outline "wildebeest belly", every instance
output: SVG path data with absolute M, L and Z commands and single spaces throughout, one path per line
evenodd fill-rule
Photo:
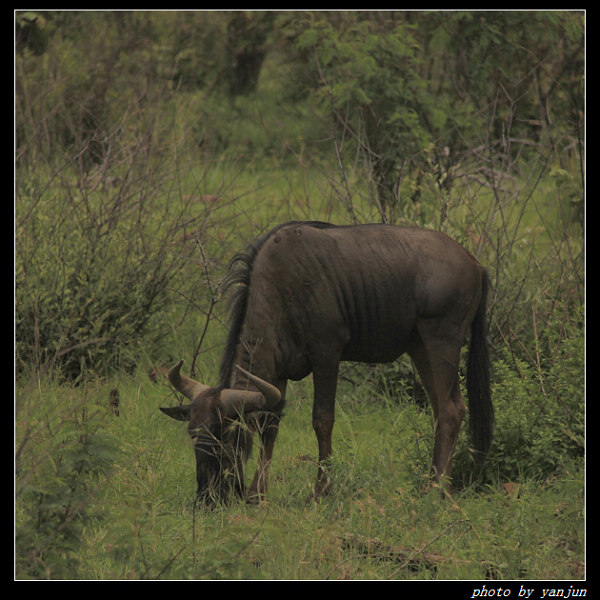
M 391 362 L 407 351 L 414 328 L 415 322 L 413 318 L 397 318 L 401 315 L 396 314 L 395 318 L 381 319 L 375 314 L 359 323 L 355 323 L 351 330 L 350 338 L 342 353 L 341 359 L 345 360 L 362 362 L 379 363 Z

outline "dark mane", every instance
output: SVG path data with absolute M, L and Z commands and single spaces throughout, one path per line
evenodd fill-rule
M 279 225 L 260 237 L 248 246 L 246 250 L 235 255 L 229 265 L 229 273 L 223 284 L 223 291 L 229 294 L 228 306 L 230 318 L 230 325 L 225 347 L 221 361 L 219 373 L 219 387 L 223 388 L 228 387 L 235 358 L 236 347 L 238 343 L 245 317 L 248 298 L 250 278 L 254 261 L 265 242 L 281 228 L 300 224 L 322 229 L 336 226 L 332 224 L 316 221 L 307 222 L 299 221 L 291 221 Z

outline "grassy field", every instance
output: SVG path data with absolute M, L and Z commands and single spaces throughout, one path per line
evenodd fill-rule
M 343 221 L 343 209 L 330 201 L 318 179 L 301 172 L 260 169 L 227 178 L 224 171 L 211 172 L 203 186 L 237 202 L 186 204 L 186 214 L 209 215 L 214 226 L 199 245 L 196 238 L 177 247 L 185 267 L 169 287 L 168 299 L 156 325 L 162 335 L 157 359 L 144 354 L 143 339 L 121 350 L 129 371 L 101 379 L 83 377 L 71 383 L 49 372 L 19 379 L 16 397 L 16 577 L 61 579 L 472 580 L 584 579 L 585 573 L 584 372 L 583 310 L 553 295 L 555 289 L 568 289 L 564 262 L 548 257 L 569 250 L 553 236 L 558 227 L 540 227 L 540 213 L 550 220 L 551 182 L 544 182 L 524 213 L 511 213 L 503 232 L 515 234 L 509 262 L 494 273 L 499 283 L 490 302 L 494 400 L 497 424 L 492 452 L 483 472 L 476 473 L 470 460 L 469 442 L 463 430 L 457 447 L 453 496 L 447 499 L 428 481 L 433 437 L 430 408 L 419 399 L 419 386 L 405 375 L 412 372 L 409 362 L 375 368 L 345 365 L 340 378 L 334 434 L 333 492 L 318 504 L 307 501 L 316 476 L 317 445 L 311 424 L 312 381 L 290 384 L 286 412 L 275 449 L 267 504 L 250 507 L 239 501 L 207 512 L 194 511 L 195 462 L 185 426 L 165 417 L 157 408 L 177 401 L 165 382 L 153 383 L 147 375 L 157 360 L 164 367 L 183 357 L 206 383 L 214 382 L 226 328 L 221 298 L 210 314 L 211 295 L 218 296 L 218 283 L 228 259 L 267 224 L 294 218 L 318 218 Z M 460 227 L 466 204 L 455 206 L 446 225 L 457 239 L 472 243 Z M 120 396 L 119 417 L 112 415 L 108 400 L 114 388 Z M 245 477 L 251 479 L 256 448 Z M 481 191 L 473 200 L 485 205 L 486 197 Z M 190 176 L 189 188 L 199 177 Z
M 584 579 L 585 575 L 585 498 L 583 388 L 584 341 L 583 314 L 567 300 L 543 297 L 563 284 L 552 273 L 566 262 L 548 259 L 552 252 L 566 252 L 562 243 L 556 251 L 554 228 L 539 225 L 552 184 L 546 181 L 524 213 L 511 214 L 503 231 L 516 221 L 512 259 L 497 278 L 510 272 L 491 300 L 492 321 L 493 393 L 497 423 L 493 448 L 483 473 L 474 471 L 464 430 L 458 442 L 453 495 L 446 498 L 428 481 L 433 437 L 430 408 L 419 399 L 419 385 L 405 376 L 412 371 L 409 362 L 375 368 L 346 364 L 341 373 L 334 433 L 333 492 L 318 504 L 307 501 L 316 476 L 317 443 L 311 426 L 312 380 L 290 384 L 286 411 L 275 449 L 267 504 L 250 507 L 239 501 L 207 512 L 194 511 L 195 462 L 185 426 L 165 417 L 157 408 L 177 401 L 164 381 L 152 382 L 147 374 L 157 360 L 144 353 L 142 340 L 124 349 L 125 365 L 138 364 L 120 375 L 69 382 L 49 372 L 19 380 L 16 397 L 16 577 L 61 579 L 472 580 Z M 227 178 L 223 171 L 211 172 L 203 186 L 237 202 L 195 206 L 215 224 L 201 244 L 192 239 L 184 249 L 185 268 L 169 287 L 169 299 L 158 323 L 162 336 L 158 361 L 166 367 L 182 356 L 188 369 L 194 359 L 197 376 L 209 383 L 215 379 L 226 328 L 220 297 L 212 314 L 208 310 L 227 260 L 267 223 L 296 218 L 343 220 L 343 210 L 324 194 L 319 179 L 300 172 L 259 169 Z M 120 396 L 119 417 L 112 414 L 108 399 L 115 388 Z M 465 204 L 455 206 L 447 225 L 460 224 Z M 452 234 L 464 242 L 466 233 L 457 227 Z M 245 477 L 251 479 L 256 449 Z M 530 278 L 521 296 L 518 282 Z M 541 259 L 531 261 L 530 246 Z M 473 199 L 485 205 L 483 192 Z M 200 177 L 190 176 L 189 188 Z
M 316 443 L 311 426 L 310 380 L 292 386 L 273 461 L 268 503 L 252 507 L 238 501 L 208 512 L 194 511 L 194 459 L 185 427 L 165 417 L 157 408 L 174 401 L 167 385 L 152 383 L 144 372 L 135 377 L 75 389 L 44 383 L 27 391 L 17 428 L 17 440 L 22 442 L 17 505 L 17 576 L 88 579 L 382 579 L 578 579 L 584 577 L 583 471 L 575 465 L 557 477 L 467 485 L 454 490 L 452 497 L 443 497 L 435 487 L 426 490 L 432 437 L 430 412 L 411 403 L 399 404 L 372 394 L 367 387 L 343 383 L 339 394 L 331 469 L 335 482 L 334 491 L 319 503 L 307 501 L 315 478 Z M 114 416 L 109 406 L 110 389 L 119 388 L 119 416 Z

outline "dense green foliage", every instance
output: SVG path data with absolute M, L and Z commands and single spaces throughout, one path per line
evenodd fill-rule
M 16 12 L 15 348 L 16 352 L 16 578 L 578 578 L 583 576 L 583 491 L 585 435 L 584 176 L 584 13 L 572 11 L 354 12 Z M 298 218 L 343 223 L 381 221 L 441 229 L 466 246 L 488 269 L 492 281 L 488 317 L 496 425 L 495 440 L 486 464 L 476 469 L 466 432 L 460 436 L 455 463 L 453 499 L 441 500 L 439 493 L 418 493 L 427 485 L 432 442 L 430 410 L 409 360 L 380 366 L 345 365 L 341 373 L 332 467 L 336 483 L 333 494 L 318 505 L 305 504 L 313 478 L 316 447 L 310 424 L 310 382 L 291 385 L 289 406 L 275 450 L 269 505 L 253 508 L 237 504 L 205 514 L 192 513 L 193 457 L 183 428 L 160 417 L 157 406 L 174 401 L 167 387 L 150 383 L 147 371 L 185 357 L 187 367 L 208 383 L 214 382 L 226 329 L 220 286 L 232 255 L 275 223 Z M 421 555 L 430 551 L 441 557 L 436 568 L 368 556 L 348 542 L 347 534 L 367 536 Z M 110 414 L 109 395 L 115 388 L 121 397 L 120 418 Z
M 80 567 L 79 557 L 81 538 L 86 526 L 100 516 L 90 505 L 90 498 L 104 485 L 117 453 L 114 438 L 107 433 L 100 409 L 92 404 L 87 393 L 80 394 L 71 390 L 62 390 L 60 402 L 48 402 L 43 393 L 38 389 L 37 402 L 17 406 L 19 417 L 17 424 L 18 444 L 16 451 L 16 518 L 19 525 L 16 531 L 16 571 L 19 577 L 50 578 L 70 578 Z

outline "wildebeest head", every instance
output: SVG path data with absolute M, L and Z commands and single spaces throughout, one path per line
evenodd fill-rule
M 194 446 L 196 461 L 197 494 L 200 500 L 208 504 L 227 500 L 233 490 L 242 497 L 244 491 L 243 474 L 243 467 L 250 451 L 253 431 L 244 418 L 249 413 L 272 410 L 281 400 L 281 394 L 278 388 L 236 365 L 237 369 L 244 374 L 247 382 L 253 384 L 257 391 L 250 389 L 211 388 L 180 373 L 182 359 L 168 371 L 168 379 L 172 386 L 190 400 L 188 404 L 166 408 L 161 407 L 160 410 L 174 419 L 188 422 L 188 431 Z

